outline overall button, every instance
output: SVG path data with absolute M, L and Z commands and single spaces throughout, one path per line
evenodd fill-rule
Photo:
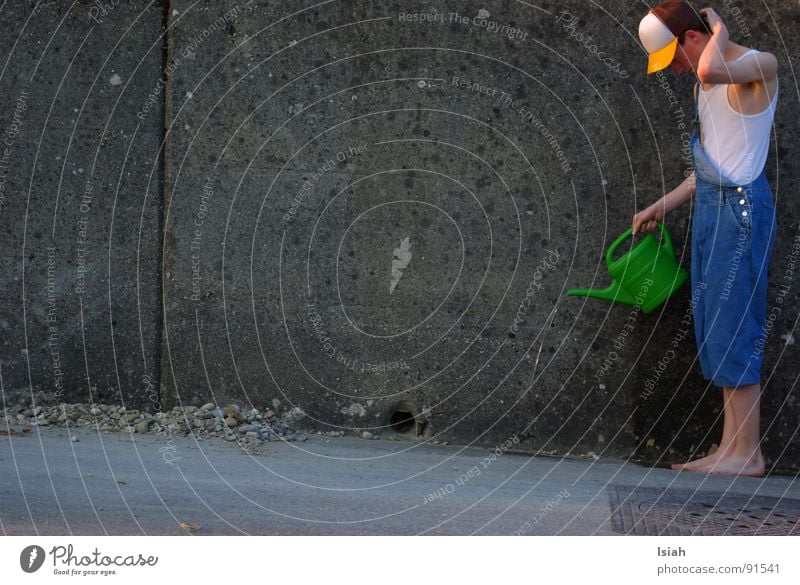
M 746 203 L 745 199 L 740 199 L 739 202 L 740 205 L 744 205 Z
M 744 189 L 740 186 L 736 188 L 737 193 L 738 192 L 742 192 L 743 190 Z

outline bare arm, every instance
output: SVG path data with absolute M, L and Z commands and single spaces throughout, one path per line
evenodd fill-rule
M 729 40 L 729 31 L 717 13 L 712 8 L 704 8 L 699 12 L 705 16 L 713 35 L 699 58 L 697 74 L 701 82 L 712 84 L 743 84 L 753 82 L 766 82 L 776 78 L 778 65 L 777 59 L 772 53 L 760 52 L 743 61 L 725 61 L 724 52 Z
M 694 195 L 696 187 L 695 173 L 691 173 L 681 184 L 645 209 L 634 216 L 632 222 L 632 235 L 653 230 L 657 227 L 657 222 L 662 221 L 666 214 L 686 202 Z

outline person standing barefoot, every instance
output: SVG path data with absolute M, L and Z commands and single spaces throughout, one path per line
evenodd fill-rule
M 731 42 L 725 24 L 711 7 L 697 11 L 683 0 L 669 0 L 654 7 L 639 23 L 639 37 L 649 56 L 648 75 L 670 67 L 675 73 L 695 75 L 696 128 L 691 138 L 694 172 L 676 188 L 632 218 L 633 235 L 653 230 L 668 212 L 693 198 L 695 203 L 692 221 L 692 290 L 703 289 L 694 312 L 694 330 L 703 377 L 722 389 L 724 412 L 723 434 L 716 452 L 701 459 L 671 466 L 676 470 L 727 475 L 762 476 L 766 469 L 760 446 L 760 412 L 762 352 L 766 318 L 768 265 L 776 239 L 777 226 L 774 199 L 764 173 L 778 93 L 777 59 L 772 55 Z

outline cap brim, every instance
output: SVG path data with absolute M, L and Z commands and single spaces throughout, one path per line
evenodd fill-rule
M 678 39 L 674 38 L 667 46 L 649 55 L 647 73 L 651 74 L 664 69 L 672 63 L 677 49 Z

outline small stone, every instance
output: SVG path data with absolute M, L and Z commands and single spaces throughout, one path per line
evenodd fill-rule
M 231 417 L 226 417 L 224 423 L 225 421 L 225 425 L 229 428 L 233 428 L 237 426 L 238 426 L 238 422 L 235 418 Z
M 103 411 L 96 407 L 95 407 L 90 410 L 90 414 L 94 415 L 96 416 L 101 414 L 102 412 Z
M 368 431 L 364 431 L 363 433 L 362 431 L 362 438 L 365 439 L 371 439 L 373 438 L 373 434 L 372 433 Z
M 123 82 L 122 78 L 116 73 L 115 73 L 110 77 L 109 82 L 112 86 L 117 86 L 122 84 Z
M 238 432 L 243 433 L 258 432 L 260 429 L 258 425 L 248 424 L 243 424 L 238 427 Z
M 147 421 L 143 421 L 137 424 L 136 423 L 135 429 L 137 433 L 143 434 L 148 432 L 150 423 Z
M 37 416 L 42 412 L 42 408 L 41 406 L 37 406 L 33 411 L 33 415 L 36 416 Z
M 70 436 L 70 441 L 73 442 L 78 442 L 79 440 L 77 436 L 73 435 Z
M 34 411 L 31 409 L 26 409 L 22 414 L 26 417 L 30 417 L 34 415 Z
M 647 440 L 646 445 L 648 449 L 651 449 L 655 447 L 655 439 L 651 438 Z
M 205 403 L 201 408 L 201 410 L 208 411 L 212 411 L 215 407 L 214 403 Z

